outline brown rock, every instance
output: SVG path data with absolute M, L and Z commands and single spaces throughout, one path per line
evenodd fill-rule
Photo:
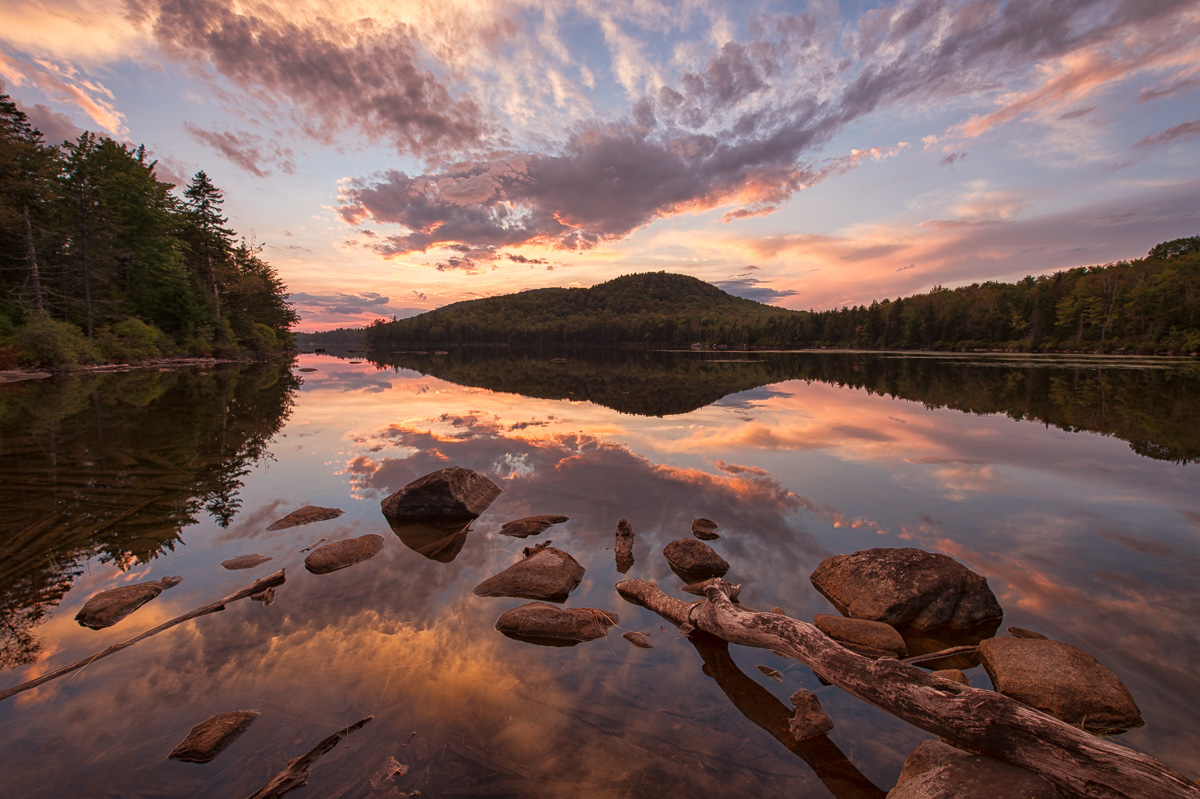
M 893 549 L 880 548 L 826 558 L 810 577 L 814 586 L 844 613 L 854 618 L 880 621 L 896 627 L 918 630 L 963 630 L 999 623 L 1003 612 L 985 579 L 948 556 L 911 548 Z
M 907 657 L 908 650 L 903 638 L 892 626 L 881 622 L 850 618 L 826 614 L 818 614 L 814 616 L 815 626 L 824 633 L 852 651 L 876 659 L 886 656 L 901 658 Z
M 328 508 L 312 505 L 307 505 L 274 522 L 267 527 L 267 531 L 277 531 L 293 527 L 336 518 L 343 514 L 344 510 L 333 508 Z
M 259 711 L 234 711 L 217 715 L 193 727 L 185 739 L 169 753 L 168 758 L 189 762 L 200 763 L 210 762 L 248 728 L 259 715 Z
M 728 563 L 706 544 L 694 539 L 678 539 L 667 544 L 663 551 L 664 556 L 675 570 L 691 577 L 718 577 L 724 575 L 730 568 Z
M 617 572 L 626 574 L 634 562 L 632 550 L 635 534 L 627 519 L 623 518 L 617 524 L 614 548 Z
M 1045 639 L 1004 638 L 988 639 L 979 645 L 979 657 L 996 690 L 1073 725 L 1092 731 L 1120 731 L 1143 726 L 1144 722 L 1128 689 L 1114 673 L 1085 651 L 1069 644 Z
M 1007 632 L 1011 635 L 1017 638 L 1032 639 L 1049 640 L 1047 636 L 1037 632 L 1018 627 L 1013 626 L 1007 628 Z
M 165 577 L 161 580 L 128 585 L 100 592 L 90 597 L 74 618 L 82 626 L 97 630 L 109 627 L 117 623 L 157 596 L 163 591 L 176 585 L 182 581 L 182 577 Z
M 962 670 L 956 669 L 939 669 L 930 673 L 934 676 L 965 685 L 970 685 L 970 679 Z
M 789 723 L 789 729 L 794 738 L 798 741 L 803 741 L 825 735 L 832 731 L 834 726 L 831 718 L 823 708 L 817 696 L 803 689 L 793 694 L 790 699 L 794 709 L 794 713 Z
M 640 632 L 630 631 L 622 634 L 622 637 L 629 641 L 638 648 L 649 649 L 653 648 L 649 635 Z
M 586 571 L 570 554 L 553 547 L 535 549 L 525 558 L 479 584 L 473 591 L 477 596 L 501 596 L 558 601 L 564 601 L 581 581 Z
M 554 646 L 570 646 L 605 636 L 608 628 L 618 623 L 618 616 L 610 612 L 587 608 L 566 609 L 539 602 L 532 602 L 504 612 L 496 621 L 496 629 L 506 636 L 531 643 Z
M 937 740 L 925 740 L 908 757 L 896 785 L 887 795 L 887 799 L 1060 799 L 1057 790 L 1037 774 L 987 757 L 972 755 Z
M 382 501 L 381 505 L 385 516 L 406 518 L 461 518 L 476 517 L 483 513 L 501 492 L 500 488 L 486 477 L 473 470 L 452 466 L 424 476 L 408 484 Z
M 324 574 L 339 570 L 371 559 L 383 549 L 384 539 L 376 534 L 367 534 L 360 537 L 335 541 L 317 548 L 305 558 L 305 566 L 311 573 Z
M 407 547 L 429 559 L 444 563 L 452 562 L 461 551 L 466 542 L 473 519 L 405 519 L 384 516 L 392 530 Z
M 569 517 L 561 515 L 536 515 L 508 522 L 502 525 L 500 533 L 505 535 L 522 538 L 542 533 L 554 525 L 568 521 Z
M 236 557 L 222 562 L 221 566 L 228 570 L 239 570 L 252 568 L 268 561 L 272 560 L 272 557 L 260 554 L 251 554 Z
M 720 538 L 720 535 L 715 532 L 718 527 L 716 523 L 709 519 L 701 517 L 693 520 L 691 528 L 692 533 L 700 540 L 708 541 Z

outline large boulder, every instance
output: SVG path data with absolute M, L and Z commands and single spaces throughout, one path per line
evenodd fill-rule
M 482 582 L 473 590 L 477 596 L 501 596 L 558 601 L 564 601 L 582 580 L 585 570 L 570 554 L 553 547 L 546 547 L 533 550 L 519 562 Z
M 424 476 L 410 483 L 383 500 L 381 504 L 384 514 L 391 517 L 408 518 L 465 518 L 476 517 L 483 513 L 501 492 L 500 488 L 488 478 L 472 470 L 456 466 L 451 466 Z
M 1061 799 L 1058 791 L 1040 776 L 1032 772 L 991 758 L 969 754 L 937 740 L 925 740 L 911 753 L 905 763 L 896 785 L 887 795 L 887 799 Z
M 532 602 L 504 612 L 497 620 L 496 629 L 508 637 L 531 643 L 552 646 L 569 646 L 606 636 L 607 629 L 617 623 L 619 619 L 615 613 L 589 608 L 575 608 L 567 609 L 539 602 Z
M 997 691 L 1071 724 L 1096 732 L 1115 732 L 1143 726 L 1141 714 L 1128 689 L 1116 675 L 1087 652 L 1069 644 L 1045 639 L 1001 637 L 982 641 L 978 651 L 980 659 Z
M 233 711 L 220 714 L 194 726 L 184 740 L 168 754 L 168 758 L 187 762 L 206 763 L 212 760 L 246 730 L 259 715 L 259 711 Z
M 332 542 L 313 550 L 305 559 L 305 566 L 311 573 L 324 574 L 339 570 L 371 559 L 383 549 L 384 539 L 376 534 L 367 534 L 359 537 Z
M 836 616 L 828 614 L 815 614 L 813 623 L 820 631 L 852 651 L 862 655 L 876 659 L 883 657 L 905 658 L 908 654 L 907 647 L 902 636 L 890 625 L 880 622 Z
M 724 575 L 730 568 L 729 564 L 707 544 L 695 539 L 678 539 L 667 544 L 663 551 L 664 556 L 672 567 L 689 579 L 697 577 L 718 577 Z
M 165 577 L 161 580 L 128 585 L 100 592 L 90 597 L 74 618 L 82 626 L 97 630 L 106 628 L 114 625 L 166 590 L 182 582 L 182 577 Z
M 506 535 L 520 538 L 524 538 L 544 532 L 552 526 L 568 521 L 569 517 L 562 515 L 535 515 L 504 523 L 501 528 L 500 533 Z
M 997 625 L 1004 613 L 985 579 L 948 556 L 912 548 L 891 549 L 880 548 L 829 557 L 820 564 L 811 576 L 812 584 L 845 614 L 854 618 L 880 621 L 899 628 L 913 630 L 967 630 L 987 625 Z

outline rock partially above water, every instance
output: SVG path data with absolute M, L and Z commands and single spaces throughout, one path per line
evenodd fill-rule
M 631 568 L 634 562 L 632 551 L 635 535 L 630 524 L 627 519 L 623 518 L 617 524 L 615 538 L 614 549 L 617 572 L 624 574 Z
M 335 508 L 328 508 L 312 505 L 307 505 L 297 510 L 292 512 L 268 526 L 266 531 L 276 531 L 307 524 L 336 518 L 342 515 L 345 511 Z
M 619 621 L 617 614 L 590 608 L 576 608 L 566 609 L 539 602 L 531 602 L 503 613 L 496 622 L 496 629 L 507 636 L 531 643 L 553 646 L 572 646 L 582 642 L 604 637 L 608 629 Z
M 535 549 L 524 559 L 484 581 L 473 590 L 477 596 L 502 596 L 559 601 L 564 601 L 578 585 L 584 576 L 585 570 L 570 554 L 553 547 Z
M 459 518 L 476 517 L 483 513 L 501 492 L 500 488 L 488 478 L 475 471 L 456 466 L 451 466 L 424 476 L 410 483 L 383 500 L 381 504 L 383 512 L 390 517 L 429 518 Z
M 1059 799 L 1060 795 L 1056 789 L 1037 774 L 987 757 L 972 755 L 937 740 L 925 740 L 911 753 L 905 763 L 896 785 L 887 795 L 887 799 Z
M 667 544 L 663 551 L 664 556 L 675 570 L 691 577 L 695 576 L 716 577 L 724 575 L 730 568 L 729 564 L 708 545 L 695 539 L 678 539 Z
M 912 548 L 892 549 L 881 548 L 828 557 L 812 573 L 812 584 L 843 612 L 854 618 L 879 621 L 898 627 L 916 630 L 966 630 L 989 624 L 998 624 L 1004 613 L 985 579 L 948 556 Z
M 259 715 L 259 711 L 234 711 L 217 715 L 193 727 L 185 739 L 170 752 L 167 758 L 196 763 L 206 763 L 212 760 L 248 728 Z
M 814 625 L 822 632 L 856 653 L 876 659 L 886 656 L 900 658 L 908 657 L 908 650 L 903 638 L 894 628 L 885 623 L 825 614 L 816 614 L 814 618 Z
M 569 520 L 569 517 L 562 515 L 535 515 L 508 522 L 502 525 L 500 532 L 505 535 L 522 538 L 543 533 L 553 525 L 563 523 Z
M 701 517 L 693 520 L 691 528 L 692 533 L 700 540 L 708 541 L 720 538 L 720 535 L 714 531 L 719 528 L 716 523 L 709 519 Z
M 997 691 L 1069 723 L 1091 731 L 1120 731 L 1143 726 L 1144 722 L 1130 692 L 1118 677 L 1084 650 L 1066 643 L 1043 639 L 1002 638 L 987 639 L 979 645 L 979 657 Z
M 163 591 L 182 582 L 182 577 L 165 577 L 161 580 L 128 585 L 100 592 L 90 597 L 74 618 L 82 626 L 97 630 L 109 627 L 117 623 L 157 596 Z
M 324 545 L 311 552 L 305 559 L 305 566 L 311 573 L 324 574 L 339 570 L 371 559 L 383 549 L 384 539 L 376 534 L 367 534 L 359 537 L 341 540 Z
M 236 557 L 222 562 L 221 566 L 228 570 L 240 570 L 252 568 L 266 562 L 272 560 L 272 557 L 260 554 L 251 554 Z

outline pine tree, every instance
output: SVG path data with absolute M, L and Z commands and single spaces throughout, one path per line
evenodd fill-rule
M 219 321 L 221 314 L 221 280 L 218 274 L 232 248 L 233 231 L 224 227 L 228 220 L 219 213 L 224 200 L 222 192 L 215 187 L 205 172 L 197 172 L 184 192 L 185 202 L 189 216 L 199 235 L 198 249 L 204 260 L 204 276 L 210 285 L 216 306 L 216 314 Z

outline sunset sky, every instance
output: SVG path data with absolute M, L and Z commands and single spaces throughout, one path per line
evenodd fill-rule
M 0 82 L 52 142 L 87 129 L 148 147 L 163 179 L 182 183 L 202 168 L 226 194 L 231 227 L 259 244 L 290 288 L 305 330 L 361 324 L 377 317 L 404 316 L 466 298 L 548 286 L 588 286 L 626 273 L 664 270 L 694 275 L 738 294 L 792 308 L 829 308 L 949 286 L 1137 257 L 1159 241 L 1200 233 L 1200 0 L 1070 0 L 843 2 L 472 1 L 284 0 L 17 0 L 0 5 Z

